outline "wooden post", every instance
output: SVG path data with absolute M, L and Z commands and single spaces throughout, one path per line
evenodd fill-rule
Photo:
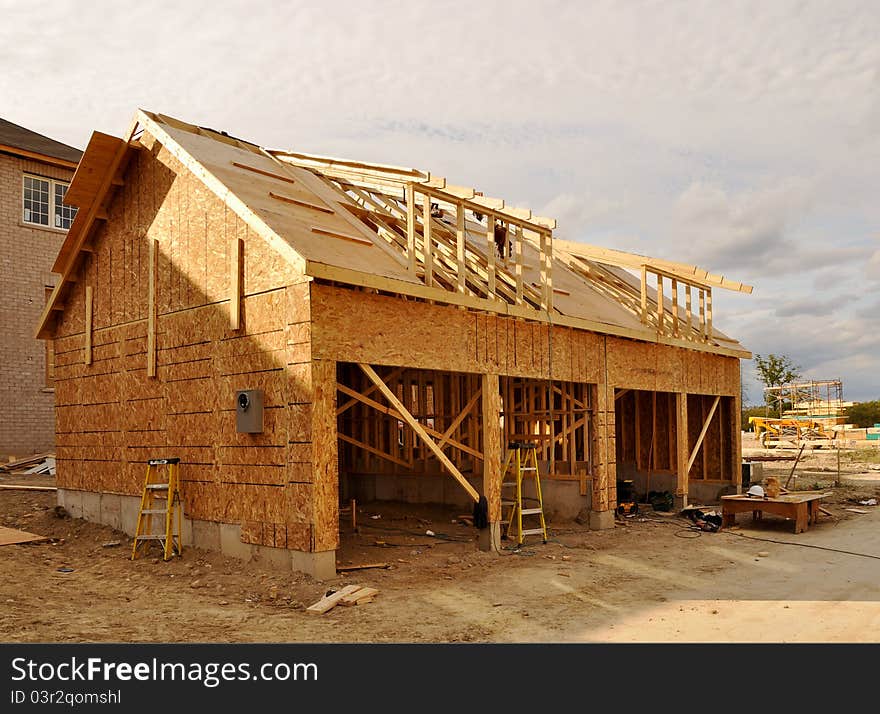
M 230 330 L 240 330 L 241 322 L 242 262 L 243 241 L 237 237 L 232 239 L 230 249 L 230 291 L 229 318 Z
M 545 273 L 546 297 L 546 308 L 549 312 L 553 310 L 554 295 L 553 290 L 552 259 L 553 252 L 552 245 L 552 234 L 548 233 L 545 238 L 544 255 L 544 259 L 546 264 Z
M 686 306 L 686 321 L 687 325 L 685 338 L 692 339 L 692 332 L 693 328 L 692 321 L 692 289 L 690 285 L 686 284 L 685 286 Z
M 414 187 L 412 183 L 408 182 L 405 189 L 406 207 L 407 252 L 408 264 L 409 271 L 414 274 L 416 267 L 415 236 L 415 206 Z
M 500 538 L 502 462 L 503 455 L 501 425 L 500 421 L 502 404 L 499 388 L 499 378 L 497 374 L 482 374 L 482 381 L 483 474 L 483 491 L 488 503 L 488 549 L 498 550 Z
M 673 279 L 671 281 L 672 307 L 672 327 L 673 335 L 677 337 L 679 336 L 679 323 L 678 300 L 678 284 L 677 280 Z
M 433 277 L 433 245 L 432 230 L 431 199 L 429 195 L 425 194 L 423 204 L 423 240 L 424 268 L 425 272 L 424 281 L 426 286 L 432 287 L 434 282 Z
M 496 299 L 496 247 L 494 231 L 495 223 L 494 215 L 489 214 L 486 216 L 487 224 L 486 234 L 487 248 L 488 272 L 488 295 L 489 299 Z
M 657 327 L 659 335 L 664 333 L 664 321 L 665 316 L 664 312 L 665 304 L 664 306 L 663 285 L 664 283 L 663 276 L 658 273 L 657 276 Z
M 546 236 L 542 231 L 539 238 L 539 257 L 540 279 L 541 308 L 547 310 L 548 306 L 547 266 L 546 253 Z
M 701 339 L 705 340 L 707 335 L 706 326 L 705 299 L 705 289 L 699 289 L 699 318 Z
M 679 391 L 676 395 L 676 423 L 677 445 L 677 476 L 675 497 L 676 503 L 676 508 L 683 508 L 687 505 L 688 487 L 688 474 L 689 470 L 688 463 L 690 452 L 689 446 L 688 429 L 687 394 Z
M 339 531 L 339 502 L 338 449 L 336 407 L 336 361 L 314 360 L 311 365 L 312 402 L 311 407 L 312 465 L 312 551 L 317 552 L 334 550 L 338 547 Z
M 84 362 L 87 366 L 92 364 L 93 323 L 93 290 L 92 286 L 85 286 L 85 331 L 84 354 Z
M 524 300 L 523 297 L 523 230 L 521 226 L 515 226 L 514 240 L 515 250 L 515 268 L 516 290 L 516 305 L 522 305 Z
M 641 320 L 643 324 L 647 324 L 648 320 L 647 293 L 647 266 L 642 264 L 641 269 Z
M 457 261 L 457 292 L 464 294 L 466 291 L 466 265 L 465 261 L 466 249 L 465 221 L 464 208 L 463 203 L 456 203 L 456 241 L 457 251 L 456 255 Z
M 733 483 L 736 488 L 737 495 L 742 492 L 742 412 L 741 395 L 738 393 L 730 399 L 733 410 L 732 418 L 733 428 L 733 458 L 734 462 Z
M 148 273 L 148 313 L 147 336 L 147 377 L 156 377 L 157 369 L 157 346 L 156 333 L 157 311 L 156 288 L 156 273 L 157 265 L 158 241 L 150 238 L 148 249 L 149 254 Z
M 712 322 L 713 318 L 712 299 L 712 289 L 708 288 L 706 292 L 706 335 L 707 339 L 712 339 Z

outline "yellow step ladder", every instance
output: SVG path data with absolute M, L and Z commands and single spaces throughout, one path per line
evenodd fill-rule
M 507 518 L 501 521 L 506 525 L 505 538 L 509 540 L 513 536 L 517 545 L 521 545 L 526 535 L 541 535 L 544 543 L 548 540 L 536 451 L 536 444 L 526 442 L 509 442 L 508 452 L 503 469 L 502 484 L 502 508 L 509 507 Z M 523 497 L 523 479 L 529 476 L 533 478 L 536 497 Z M 529 517 L 538 516 L 540 527 L 523 528 L 523 516 Z M 504 488 L 514 489 L 513 499 L 504 500 Z M 537 507 L 523 508 L 523 500 L 537 502 Z
M 180 458 L 165 458 L 148 460 L 134 541 L 132 548 L 131 560 L 135 560 L 140 548 L 142 552 L 151 541 L 158 541 L 163 548 L 163 558 L 166 562 L 174 555 L 182 555 L 181 533 L 182 529 L 182 505 L 180 495 L 178 469 Z M 154 516 L 161 516 L 164 532 L 154 532 Z M 158 481 L 159 466 L 166 466 L 167 481 Z

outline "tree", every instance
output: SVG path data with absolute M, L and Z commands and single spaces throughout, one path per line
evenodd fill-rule
M 791 358 L 786 355 L 778 355 L 771 353 L 765 356 L 755 354 L 754 360 L 758 375 L 758 379 L 767 387 L 778 387 L 793 382 L 800 377 L 800 366 L 795 364 Z M 772 405 L 772 400 L 765 392 L 765 399 L 768 405 Z M 780 417 L 785 406 L 780 403 Z
M 860 428 L 871 427 L 880 422 L 880 399 L 875 401 L 859 402 L 847 408 L 847 421 L 854 424 Z

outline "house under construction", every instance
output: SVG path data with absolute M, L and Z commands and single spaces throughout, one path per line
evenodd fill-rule
M 750 293 L 752 288 L 690 266 L 555 239 L 555 222 L 418 170 L 277 151 L 141 110 L 123 138 L 94 133 L 65 199 L 80 208 L 53 268 L 61 277 L 38 326 L 38 337 L 54 340 L 58 498 L 70 513 L 133 532 L 147 459 L 179 456 L 187 542 L 246 557 L 254 553 L 323 578 L 334 573 L 339 534 L 339 502 L 344 498 L 467 504 L 485 498 L 488 509 L 487 548 L 498 544 L 502 460 L 510 440 L 536 444 L 547 511 L 561 519 L 588 510 L 593 529 L 613 526 L 617 479 L 633 479 L 637 490 L 671 490 L 681 506 L 691 497 L 709 499 L 740 486 L 740 363 L 751 354 L 713 325 L 712 296 L 717 288 Z M 242 431 L 236 399 L 243 390 L 261 402 L 258 427 Z

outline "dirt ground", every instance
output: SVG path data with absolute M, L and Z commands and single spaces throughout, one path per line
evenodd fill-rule
M 385 503 L 359 504 L 357 534 L 343 521 L 339 564 L 386 562 L 389 568 L 358 571 L 321 584 L 300 573 L 282 573 L 257 560 L 248 563 L 192 548 L 166 564 L 153 556 L 130 562 L 131 538 L 111 529 L 55 513 L 54 493 L 1 490 L 0 524 L 51 537 L 50 542 L 0 547 L 0 641 L 243 642 L 302 641 L 306 642 L 615 641 L 773 641 L 844 642 L 880 641 L 880 507 L 858 505 L 858 501 L 880 497 L 880 473 L 871 451 L 842 459 L 842 483 L 825 502 L 832 514 L 803 534 L 793 535 L 791 523 L 771 516 L 756 524 L 741 514 L 737 527 L 716 533 L 696 531 L 685 517 L 645 511 L 617 522 L 615 529 L 593 532 L 575 523 L 550 523 L 550 543 L 535 542 L 497 556 L 478 551 L 474 529 L 456 521 L 460 511 Z M 354 607 L 337 607 L 321 617 L 303 611 L 330 589 L 361 582 L 381 590 L 374 602 Z M 829 488 L 837 477 L 836 453 L 810 452 L 797 468 L 793 489 Z M 5 475 L 0 483 L 51 484 L 51 477 Z M 765 474 L 787 478 L 792 462 L 765 462 Z M 744 453 L 767 453 L 746 444 Z

